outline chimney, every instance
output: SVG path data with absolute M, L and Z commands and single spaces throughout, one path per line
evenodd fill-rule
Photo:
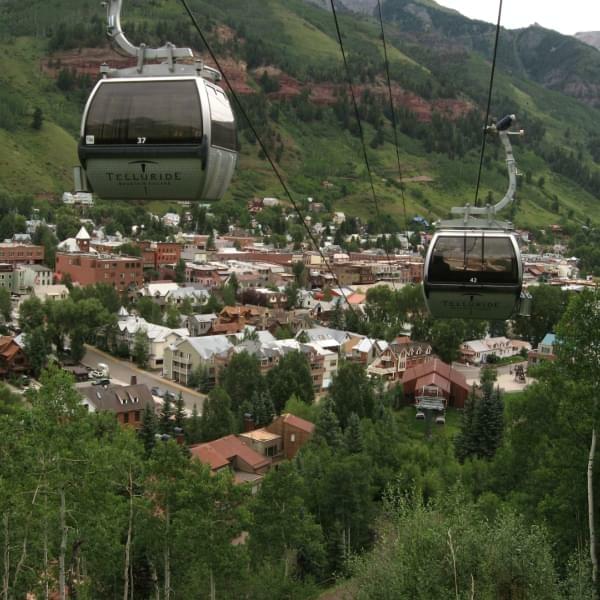
M 253 416 L 251 413 L 245 413 L 243 419 L 243 424 L 244 432 L 247 432 L 252 431 L 256 428 Z
M 130 381 L 130 385 L 137 385 L 137 376 L 135 375 L 131 375 Z

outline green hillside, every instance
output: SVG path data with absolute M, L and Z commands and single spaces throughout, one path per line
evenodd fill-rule
M 299 200 L 312 196 L 335 208 L 371 220 L 375 215 L 331 13 L 299 0 L 223 0 L 218 3 L 196 0 L 190 3 L 220 57 L 237 64 L 254 94 L 242 93 L 242 101 Z M 407 9 L 405 0 L 390 0 L 384 4 L 393 87 L 407 92 L 397 104 L 400 126 L 400 154 L 408 216 L 418 213 L 433 218 L 444 216 L 450 206 L 473 200 L 479 160 L 480 136 L 489 77 L 493 28 L 427 2 L 421 9 L 429 15 L 429 29 Z M 589 90 L 600 81 L 600 54 L 553 31 L 503 32 L 492 105 L 493 116 L 515 112 L 527 135 L 514 141 L 516 159 L 521 173 L 518 210 L 513 216 L 517 225 L 540 226 L 556 222 L 600 222 L 600 174 L 595 149 L 600 136 L 600 112 L 592 106 L 594 99 L 568 97 L 547 74 L 565 67 L 573 77 L 587 77 Z M 96 2 L 68 0 L 20 2 L 0 1 L 0 48 L 6 57 L 0 76 L 0 95 L 8 101 L 0 111 L 0 186 L 13 194 L 54 195 L 70 187 L 71 168 L 76 162 L 76 137 L 83 104 L 92 78 L 63 68 L 69 81 L 56 81 L 61 69 L 47 75 L 41 66 L 61 59 L 65 50 L 76 50 L 85 59 L 87 47 L 103 44 L 103 14 Z M 384 74 L 383 52 L 375 19 L 344 12 L 339 19 L 360 102 L 369 154 L 380 210 L 400 223 L 404 219 Z M 131 0 L 124 8 L 124 25 L 132 40 L 155 44 L 168 39 L 204 52 L 178 2 Z M 279 195 L 283 193 L 245 123 L 240 122 L 241 161 L 228 196 L 241 203 L 254 195 Z M 496 141 L 489 140 L 479 197 L 500 199 L 507 185 L 503 154 Z M 581 70 L 561 52 L 544 53 L 543 61 L 534 51 L 558 40 L 575 45 Z M 40 131 L 31 127 L 34 108 L 40 107 L 45 118 Z M 283 98 L 277 92 L 288 77 L 297 89 Z M 445 103 L 458 108 L 463 117 L 449 117 L 439 107 Z M 265 80 L 263 69 L 274 69 Z

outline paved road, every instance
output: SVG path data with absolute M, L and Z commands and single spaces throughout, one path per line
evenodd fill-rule
M 182 391 L 184 401 L 187 408 L 190 412 L 195 404 L 199 412 L 201 413 L 205 395 L 199 393 L 191 390 L 174 382 L 138 368 L 130 362 L 121 360 L 113 357 L 91 346 L 86 346 L 86 352 L 84 357 L 81 362 L 88 367 L 96 368 L 98 363 L 102 362 L 108 365 L 112 382 L 126 385 L 130 384 L 132 375 L 137 377 L 137 382 L 145 384 L 150 388 L 157 386 L 164 390 L 168 390 L 177 395 Z

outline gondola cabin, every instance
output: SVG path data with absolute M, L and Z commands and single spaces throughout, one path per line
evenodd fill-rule
M 518 245 L 513 235 L 507 231 L 479 230 L 448 230 L 436 231 L 428 250 L 424 267 L 424 292 L 426 304 L 432 316 L 436 318 L 466 318 L 490 320 L 501 320 L 509 318 L 518 308 L 522 285 L 522 264 Z
M 227 96 L 220 87 L 201 77 L 151 77 L 104 78 L 100 80 L 90 95 L 83 116 L 79 146 L 79 158 L 91 190 L 103 199 L 217 200 L 223 196 L 230 182 L 237 160 L 237 141 L 234 115 Z

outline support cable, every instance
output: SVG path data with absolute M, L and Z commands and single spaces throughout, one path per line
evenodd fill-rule
M 402 171 L 399 150 L 399 146 L 397 128 L 397 124 L 392 91 L 386 40 L 385 36 L 382 13 L 381 1 L 377 0 L 378 11 L 384 55 L 385 68 L 392 121 L 394 136 L 394 140 L 398 171 L 400 183 L 400 189 L 403 207 L 405 232 L 408 232 L 408 223 Z
M 360 114 L 358 105 L 352 82 L 352 79 L 342 38 L 334 0 L 330 0 L 335 26 L 346 75 L 348 87 L 350 91 L 354 112 L 358 127 L 364 161 L 368 174 L 371 191 L 375 209 L 379 221 L 382 221 L 374 185 L 373 176 L 370 166 Z M 391 269 L 392 263 L 387 246 L 387 240 L 385 232 L 384 235 L 384 249 Z M 392 288 L 396 288 L 392 272 L 391 274 Z
M 494 45 L 492 63 L 488 93 L 486 112 L 484 127 L 482 137 L 482 144 L 480 154 L 480 159 L 477 180 L 475 193 L 474 206 L 478 206 L 478 196 L 480 185 L 484 155 L 486 145 L 487 127 L 489 123 L 489 118 L 496 62 L 501 20 L 502 8 L 503 0 L 499 0 L 499 6 Z
M 325 257 L 310 228 L 306 222 L 298 205 L 295 201 L 289 188 L 280 172 L 271 157 L 264 143 L 257 130 L 243 106 L 228 77 L 199 25 L 186 0 L 181 1 L 199 36 L 220 73 L 239 109 L 243 117 L 248 124 L 260 147 L 281 185 L 287 197 L 301 221 L 312 243 L 319 254 L 326 268 L 332 276 L 348 308 L 360 322 L 361 318 L 350 303 L 336 275 Z

